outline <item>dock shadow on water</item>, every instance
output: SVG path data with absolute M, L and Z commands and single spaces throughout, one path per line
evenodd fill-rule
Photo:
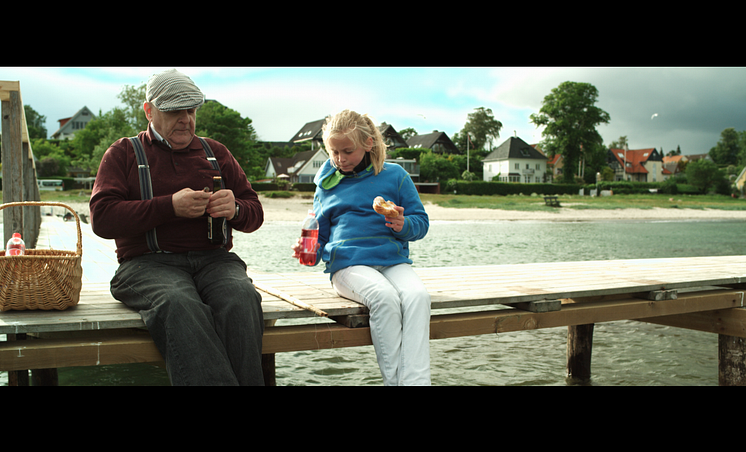
M 564 386 L 569 385 L 616 386 L 637 386 L 718 385 L 718 355 L 717 335 L 689 330 L 625 320 L 595 324 L 590 380 L 582 381 L 566 378 L 567 327 L 436 340 L 431 341 L 432 385 Z M 608 221 L 586 222 L 494 221 L 432 221 L 427 238 L 409 245 L 416 267 L 434 267 L 649 258 L 746 255 L 746 221 L 723 220 L 719 221 Z M 380 386 L 382 382 L 372 345 L 341 349 L 276 354 L 276 379 L 279 386 L 308 385 Z M 268 272 L 323 271 L 323 264 L 313 268 L 303 267 L 291 257 L 290 247 L 300 233 L 299 222 L 268 222 L 253 234 L 236 234 L 234 251 L 254 270 Z M 148 364 L 132 366 L 110 366 L 106 369 L 59 369 L 60 384 L 111 385 L 156 385 L 169 384 L 164 370 Z M 7 384 L 7 373 L 1 372 L 0 384 Z M 278 324 L 291 324 L 293 320 L 281 320 Z M 330 320 L 318 319 L 321 324 Z

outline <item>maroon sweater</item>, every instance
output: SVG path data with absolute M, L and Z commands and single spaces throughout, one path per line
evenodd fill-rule
M 118 140 L 105 153 L 100 164 L 90 201 L 90 210 L 92 229 L 99 236 L 116 241 L 118 262 L 150 252 L 145 239 L 146 232 L 155 227 L 159 246 L 163 251 L 180 252 L 215 249 L 221 246 L 209 242 L 207 232 L 207 215 L 194 219 L 176 217 L 172 204 L 172 194 L 187 187 L 197 191 L 212 186 L 212 177 L 218 175 L 208 160 L 199 140 L 195 137 L 190 145 L 184 150 L 174 151 L 164 144 L 155 140 L 149 127 L 148 131 L 139 133 L 150 168 L 153 192 L 153 200 L 141 201 L 136 157 L 131 142 L 126 138 Z M 206 139 L 217 159 L 226 188 L 232 190 L 240 207 L 238 218 L 227 223 L 232 229 L 248 233 L 257 230 L 263 223 L 264 217 L 261 203 L 239 164 L 225 146 L 214 140 Z M 232 249 L 232 239 L 225 248 Z

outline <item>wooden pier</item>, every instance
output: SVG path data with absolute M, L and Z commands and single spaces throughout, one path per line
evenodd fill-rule
M 720 335 L 720 385 L 746 385 L 745 357 L 746 319 L 743 294 L 746 287 L 746 256 L 720 256 L 714 257 L 596 261 L 438 268 L 416 268 L 432 297 L 431 339 L 436 339 L 561 327 L 568 327 L 568 375 L 583 379 L 589 377 L 593 327 L 597 323 L 629 319 L 709 332 Z M 138 314 L 112 298 L 105 283 L 84 284 L 79 305 L 64 311 L 0 311 L 0 332 L 15 338 L 26 334 L 26 340 L 0 343 L 0 371 L 162 361 Z M 318 323 L 316 314 L 262 291 L 266 327 L 263 342 L 267 383 L 274 383 L 273 354 L 294 351 L 351 347 L 371 344 L 366 308 L 360 304 L 338 297 L 331 287 L 327 275 L 318 271 L 279 274 L 249 273 L 255 281 L 325 311 L 334 322 Z M 283 326 L 279 319 L 307 319 L 309 323 Z
M 746 385 L 746 310 L 743 303 L 746 286 L 746 255 L 668 259 L 651 259 L 438 268 L 416 268 L 432 296 L 431 339 L 436 339 L 562 327 L 568 328 L 567 374 L 582 379 L 590 377 L 593 324 L 629 319 L 709 332 L 719 335 L 719 384 L 724 385 Z M 62 311 L 0 311 L 0 334 L 7 334 L 7 341 L 0 343 L 0 371 L 8 371 L 10 385 L 27 385 L 30 368 L 36 384 L 56 384 L 56 368 L 163 361 L 138 314 L 112 298 L 108 282 L 116 265 L 112 248 L 102 250 L 94 245 L 99 240 L 84 233 L 83 254 L 83 288 L 78 306 Z M 319 271 L 281 274 L 249 273 L 256 282 L 283 296 L 321 309 L 334 321 L 318 323 L 314 312 L 296 306 L 268 292 L 262 292 L 265 327 L 263 342 L 265 382 L 274 385 L 274 354 L 302 350 L 331 349 L 371 344 L 366 307 L 335 295 L 327 275 Z M 33 154 L 28 137 L 19 82 L 0 81 L 2 121 L 3 202 L 38 200 Z M 23 230 L 27 245 L 34 244 L 43 221 L 38 207 L 4 210 L 4 241 L 14 231 Z M 281 319 L 298 319 L 295 325 L 282 325 Z M 103 275 L 105 279 L 86 279 L 93 275 Z M 55 249 L 73 249 L 70 245 Z

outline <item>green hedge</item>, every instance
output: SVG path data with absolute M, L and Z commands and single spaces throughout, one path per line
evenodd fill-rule
M 315 192 L 316 188 L 316 183 L 315 185 L 312 181 L 311 183 L 295 183 L 291 186 L 293 191 L 308 192 Z
M 597 184 L 558 184 L 536 183 L 531 184 L 483 181 L 468 181 L 452 179 L 445 181 L 440 181 L 442 194 L 452 194 L 455 190 L 457 194 L 472 195 L 511 195 L 520 194 L 529 195 L 533 193 L 540 195 L 577 195 L 581 189 L 585 189 L 585 194 L 589 195 L 591 189 L 612 190 L 614 194 L 649 194 L 651 189 L 657 189 L 658 193 L 666 194 L 689 193 L 697 193 L 691 186 L 684 184 L 677 184 L 671 180 L 664 182 L 632 182 L 628 181 L 608 182 L 601 182 Z M 256 183 L 251 186 L 257 191 L 281 191 L 276 183 Z M 315 183 L 294 183 L 291 191 L 314 192 L 316 187 Z
M 252 183 L 251 185 L 253 189 L 257 192 L 270 191 L 278 191 L 279 189 L 278 185 L 275 183 Z
M 259 192 L 274 191 L 279 191 L 284 190 L 276 183 L 269 182 L 265 183 L 263 182 L 261 183 L 252 183 L 252 187 L 255 191 Z M 292 185 L 292 191 L 309 192 L 315 192 L 316 186 L 314 183 L 296 183 Z
M 577 195 L 579 191 L 584 186 L 579 184 L 552 184 L 538 183 L 532 184 L 499 182 L 479 181 L 474 181 L 470 182 L 461 180 L 452 179 L 445 182 L 441 182 L 441 193 L 446 194 L 450 194 L 455 191 L 458 194 L 471 195 L 502 195 L 521 194 L 528 195 L 535 193 L 542 195 L 559 195 L 570 194 Z
M 584 186 L 587 195 L 590 190 L 598 188 L 600 190 L 612 190 L 614 194 L 650 194 L 652 190 L 657 190 L 658 193 L 673 194 L 678 193 L 677 184 L 671 180 L 668 182 L 643 182 L 621 181 L 612 182 L 604 181 L 597 184 L 589 184 Z

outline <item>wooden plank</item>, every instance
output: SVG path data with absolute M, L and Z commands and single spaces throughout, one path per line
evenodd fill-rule
M 636 299 L 628 299 L 589 303 L 567 304 L 559 311 L 532 313 L 515 309 L 507 309 L 467 313 L 436 315 L 431 318 L 430 337 L 436 339 L 486 334 L 496 334 L 518 331 L 597 323 L 634 318 L 645 318 L 711 310 L 729 309 L 742 305 L 744 293 L 736 291 L 715 291 L 706 293 L 687 294 L 676 300 L 653 301 Z M 90 365 L 154 361 L 154 346 L 147 332 L 134 336 L 130 334 L 126 337 L 112 336 L 93 331 L 87 339 L 45 339 L 29 340 L 23 345 L 13 342 L 0 343 L 0 370 L 12 370 L 34 368 L 49 368 Z M 334 323 L 321 324 L 266 327 L 262 345 L 264 354 L 294 351 L 352 347 L 372 344 L 368 327 L 350 328 Z
M 743 302 L 743 293 L 735 291 L 722 291 L 724 292 L 682 296 L 677 300 L 654 301 L 634 299 L 628 299 L 563 305 L 560 311 L 541 313 L 532 313 L 515 310 L 496 310 L 492 312 L 484 312 L 465 313 L 434 316 L 431 322 L 431 338 L 435 339 L 484 334 L 495 334 L 527 330 L 589 324 L 628 319 L 637 319 L 693 312 L 740 307 Z
M 15 91 L 20 91 L 20 81 L 0 81 L 0 101 L 8 101 L 10 98 L 10 92 Z
M 742 284 L 746 281 L 746 256 L 724 256 L 720 257 L 632 260 L 438 268 L 416 268 L 431 293 L 432 310 L 450 308 L 538 302 L 555 299 L 594 300 L 622 295 L 631 296 L 654 290 L 672 290 L 705 285 L 714 282 Z M 0 313 L 0 334 L 11 333 L 134 327 L 144 326 L 138 314 L 113 299 L 106 284 L 84 285 L 79 305 L 66 311 L 44 312 L 35 311 L 7 312 Z M 319 272 L 303 272 L 287 274 L 258 274 L 250 272 L 250 276 L 317 307 L 332 316 L 367 315 L 367 309 L 360 304 L 337 296 L 330 284 L 327 274 Z M 262 293 L 264 319 L 310 318 L 314 315 L 266 293 Z
M 746 308 L 735 309 L 719 310 L 657 317 L 645 319 L 636 319 L 644 322 L 687 329 L 736 337 L 746 338 Z
M 532 312 L 544 312 L 557 311 L 561 309 L 561 300 L 557 299 L 555 300 L 546 300 L 530 302 L 518 303 L 511 305 L 515 308 Z
M 44 369 L 50 368 L 86 366 L 163 361 L 161 356 L 149 335 L 145 331 L 144 335 L 127 335 L 105 337 L 98 340 L 62 339 L 46 339 L 19 341 L 0 344 L 0 362 L 4 370 Z

